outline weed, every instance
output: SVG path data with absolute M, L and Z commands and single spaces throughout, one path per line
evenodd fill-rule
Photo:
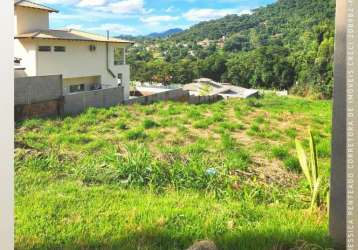
M 259 108 L 263 106 L 261 102 L 258 100 L 254 98 L 249 98 L 248 100 L 247 98 L 246 104 L 250 107 Z
M 127 124 L 124 122 L 122 121 L 118 123 L 118 128 L 122 130 L 127 130 L 129 128 Z
M 287 149 L 285 147 L 281 146 L 277 147 L 272 148 L 272 155 L 276 158 L 281 159 L 279 160 L 283 160 L 287 158 L 289 154 Z
M 154 128 L 160 125 L 154 121 L 149 119 L 145 119 L 143 122 L 143 127 L 146 129 Z
M 293 128 L 290 128 L 285 131 L 286 135 L 293 139 L 295 139 L 297 135 L 297 129 Z
M 145 139 L 147 136 L 145 132 L 141 129 L 135 128 L 137 129 L 132 129 L 127 131 L 125 135 L 128 140 L 132 140 Z
M 297 158 L 293 156 L 289 155 L 291 156 L 286 157 L 283 162 L 284 162 L 285 167 L 289 170 L 295 172 L 301 172 L 300 164 Z
M 199 120 L 193 123 L 193 127 L 195 128 L 202 129 L 207 129 L 212 123 L 213 122 L 208 119 L 202 119 L 200 120 Z

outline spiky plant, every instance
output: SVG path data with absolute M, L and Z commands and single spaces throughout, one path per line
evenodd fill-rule
M 301 168 L 309 184 L 311 192 L 311 203 L 310 208 L 318 207 L 320 204 L 320 199 L 319 195 L 321 186 L 322 177 L 319 176 L 316 146 L 313 135 L 309 130 L 309 146 L 310 150 L 309 155 L 309 160 L 300 141 L 296 139 L 296 149 Z

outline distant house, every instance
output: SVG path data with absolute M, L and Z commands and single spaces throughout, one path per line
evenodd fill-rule
M 16 66 L 15 75 L 24 76 L 40 76 L 61 74 L 63 77 L 64 89 L 64 93 L 98 89 L 99 88 L 112 87 L 120 85 L 124 87 L 124 98 L 128 100 L 129 96 L 130 68 L 126 63 L 126 49 L 132 42 L 124 40 L 111 38 L 73 29 L 61 30 L 57 30 L 49 29 L 49 14 L 59 12 L 49 7 L 26 0 L 15 0 L 14 4 L 15 9 L 14 13 L 15 23 L 15 49 L 14 53 Z
M 211 79 L 207 78 L 201 78 L 196 80 L 192 83 L 184 85 L 183 89 L 189 91 L 189 94 L 197 96 L 204 95 L 208 96 L 213 95 L 217 95 L 221 96 L 225 99 L 234 98 L 242 98 L 257 97 L 260 91 L 253 89 L 249 89 L 237 86 L 232 85 L 228 83 L 220 83 L 216 82 Z
M 198 42 L 197 41 L 197 45 L 198 45 L 205 48 L 209 46 L 210 44 L 210 40 L 206 39 L 203 40 Z

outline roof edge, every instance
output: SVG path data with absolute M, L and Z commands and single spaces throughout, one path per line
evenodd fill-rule
M 16 5 L 26 8 L 39 9 L 52 13 L 59 13 L 59 11 L 55 9 L 42 4 L 37 3 L 27 0 L 15 0 L 14 3 L 14 5 Z M 43 8 L 39 8 L 27 6 L 19 5 L 20 4 L 23 2 L 27 2 L 38 6 L 44 7 Z

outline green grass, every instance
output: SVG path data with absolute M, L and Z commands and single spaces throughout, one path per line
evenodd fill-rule
M 220 249 L 288 249 L 305 244 L 312 246 L 316 244 L 323 248 L 331 246 L 328 236 L 327 218 L 324 208 L 312 214 L 307 213 L 309 190 L 300 171 L 295 153 L 294 138 L 306 139 L 308 126 L 312 126 L 316 139 L 320 168 L 325 179 L 323 186 L 328 183 L 330 155 L 331 101 L 313 101 L 299 98 L 266 96 L 258 100 L 231 100 L 202 105 L 190 105 L 183 103 L 161 102 L 146 106 L 120 106 L 104 109 L 91 108 L 79 116 L 54 119 L 38 119 L 28 120 L 17 124 L 15 143 L 16 196 L 15 213 L 15 244 L 18 249 L 184 249 L 198 239 L 213 239 Z

